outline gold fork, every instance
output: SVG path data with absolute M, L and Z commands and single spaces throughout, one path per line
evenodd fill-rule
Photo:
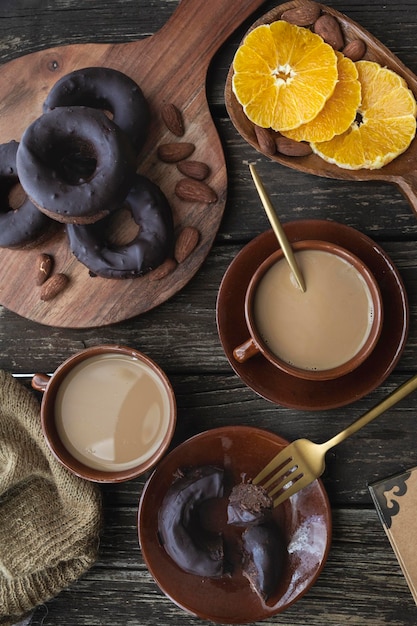
M 417 374 L 395 389 L 392 393 L 346 428 L 326 442 L 318 444 L 306 439 L 299 439 L 286 446 L 281 452 L 277 454 L 253 480 L 253 484 L 260 484 L 273 499 L 274 508 L 322 475 L 325 468 L 325 456 L 328 450 L 340 443 L 363 427 L 404 398 L 417 388 Z

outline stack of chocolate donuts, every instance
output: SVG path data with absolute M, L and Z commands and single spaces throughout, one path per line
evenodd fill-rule
M 3 194 L 2 203 L 8 209 L 0 213 L 0 247 L 17 248 L 35 244 L 49 232 L 53 223 L 60 222 L 65 224 L 71 251 L 93 274 L 107 278 L 126 278 L 140 276 L 158 266 L 174 252 L 174 230 L 172 212 L 167 199 L 156 184 L 136 172 L 138 155 L 145 142 L 150 119 L 149 106 L 140 87 L 128 76 L 117 70 L 101 67 L 90 67 L 66 74 L 53 86 L 43 105 L 43 114 L 26 128 L 19 143 L 13 141 L 0 146 L 0 190 Z M 135 238 L 126 245 L 109 244 L 109 230 L 114 213 L 123 206 L 127 207 L 139 228 Z M 18 210 L 9 210 L 8 195 L 10 190 L 18 181 L 28 197 Z

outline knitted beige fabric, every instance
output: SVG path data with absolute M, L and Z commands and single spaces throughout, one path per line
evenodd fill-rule
M 101 499 L 97 486 L 74 476 L 63 467 L 53 456 L 45 442 L 41 428 L 39 403 L 33 394 L 8 374 L 0 370 L 0 625 L 9 626 L 37 605 L 56 595 L 87 570 L 97 559 L 101 521 Z

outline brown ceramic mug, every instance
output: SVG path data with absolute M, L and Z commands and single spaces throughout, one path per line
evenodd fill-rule
M 44 436 L 54 455 L 68 469 L 82 478 L 97 482 L 119 482 L 135 478 L 156 465 L 166 451 L 172 439 L 176 424 L 176 402 L 174 392 L 166 375 L 150 358 L 130 347 L 115 345 L 100 345 L 80 351 L 62 363 L 51 376 L 36 373 L 32 380 L 32 387 L 43 393 L 41 405 L 41 419 Z
M 233 352 L 234 359 L 242 363 L 260 353 L 279 369 L 295 377 L 311 380 L 329 380 L 343 376 L 361 365 L 374 349 L 382 330 L 383 314 L 382 297 L 376 280 L 364 263 L 352 253 L 334 243 L 313 240 L 293 242 L 293 248 L 308 288 L 304 294 L 298 287 L 281 249 L 269 256 L 258 268 L 252 277 L 245 296 L 245 317 L 250 336 L 247 341 L 236 347 Z

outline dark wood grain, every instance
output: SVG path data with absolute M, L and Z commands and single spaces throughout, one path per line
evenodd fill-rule
M 415 624 L 414 607 L 403 608 L 407 603 L 409 591 L 393 555 L 387 552 L 385 536 L 373 511 L 364 510 L 357 512 L 343 508 L 335 510 L 333 544 L 331 555 L 317 585 L 300 601 L 280 616 L 262 621 L 262 625 L 283 624 L 287 626 L 317 626 L 343 624 L 359 626 L 368 623 L 380 626 L 406 624 Z M 99 625 L 106 623 L 116 626 L 124 626 L 129 623 L 142 626 L 152 626 L 157 622 L 163 625 L 186 624 L 193 626 L 208 623 L 186 615 L 161 595 L 144 566 L 137 567 L 141 559 L 136 540 L 135 507 L 106 511 L 107 528 L 103 538 L 101 563 L 77 582 L 77 594 L 82 604 L 83 621 L 80 621 L 80 607 L 73 603 L 74 589 L 69 589 L 63 592 L 49 605 L 44 624 L 79 624 Z M 371 618 L 363 589 L 375 586 L 374 597 L 378 613 Z M 108 608 L 109 622 L 103 612 L 100 619 L 94 605 L 102 604 Z M 121 545 L 116 560 L 112 545 L 118 539 Z M 41 607 L 38 612 L 39 620 L 33 623 L 40 626 L 44 612 Z M 339 592 L 335 584 L 335 580 L 339 580 Z M 124 571 L 120 572 L 123 559 Z
M 202 430 L 233 424 L 265 427 L 290 440 L 304 435 L 319 443 L 355 419 L 417 371 L 417 220 L 407 200 L 396 187 L 386 182 L 341 180 L 318 177 L 271 162 L 243 140 L 227 117 L 224 101 L 225 81 L 237 44 L 252 22 L 278 3 L 268 0 L 231 35 L 215 55 L 208 71 L 207 99 L 225 157 L 228 179 L 227 203 L 212 248 L 193 278 L 177 293 L 157 307 L 131 319 L 97 328 L 65 328 L 40 324 L 0 306 L 0 368 L 13 372 L 52 371 L 60 362 L 83 347 L 106 342 L 125 343 L 145 352 L 165 369 L 174 386 L 178 403 L 178 425 L 173 445 Z M 269 227 L 248 171 L 248 161 L 255 162 L 283 222 L 311 218 L 335 220 L 357 228 L 379 243 L 397 266 L 406 286 L 410 305 L 410 327 L 406 347 L 398 365 L 382 386 L 352 405 L 332 411 L 314 412 L 291 410 L 269 403 L 243 384 L 233 372 L 223 352 L 217 333 L 215 309 L 219 284 L 230 262 L 248 241 Z M 417 609 L 369 497 L 367 483 L 417 464 L 416 393 L 329 453 L 323 480 L 331 501 L 334 528 L 332 548 L 323 573 L 308 594 L 282 615 L 258 624 L 296 626 L 416 626 Z M 160 592 L 143 563 L 136 530 L 137 507 L 146 476 L 124 484 L 102 487 L 105 518 L 99 560 L 78 582 L 35 611 L 31 626 L 152 626 L 195 626 L 204 623 L 184 613 Z M 0 2 L 0 63 L 5 63 L 29 53 L 61 45 L 131 43 L 159 31 L 174 12 L 177 2 L 164 0 L 15 0 L 7 5 Z M 417 73 L 417 13 L 411 0 L 382 4 L 376 0 L 335 0 L 325 4 L 348 15 L 391 49 L 412 72 Z M 15 275 L 9 278 L 15 289 L 20 289 Z

